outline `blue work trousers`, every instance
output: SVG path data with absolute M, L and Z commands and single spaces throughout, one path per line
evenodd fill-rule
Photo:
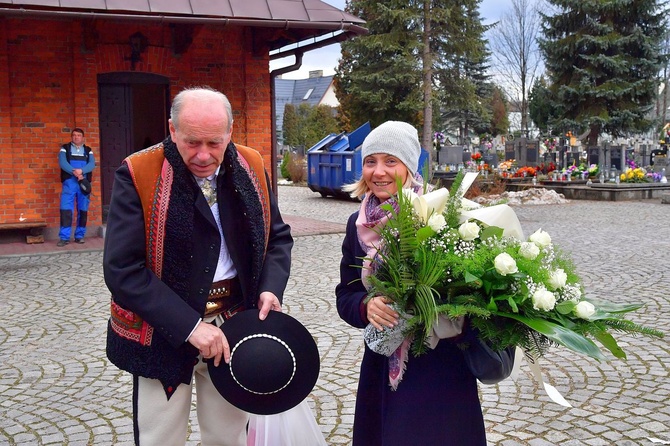
M 78 181 L 75 177 L 71 177 L 62 183 L 62 189 L 60 205 L 60 225 L 59 238 L 62 240 L 70 240 L 75 206 L 76 201 L 77 215 L 77 222 L 74 237 L 76 239 L 81 239 L 85 238 L 88 209 L 90 201 L 90 197 L 82 192 L 79 186 Z

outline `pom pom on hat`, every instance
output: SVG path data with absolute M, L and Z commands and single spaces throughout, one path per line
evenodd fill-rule
M 382 153 L 394 156 L 400 160 L 413 175 L 417 172 L 421 150 L 417 130 L 411 125 L 405 122 L 397 121 L 387 121 L 380 125 L 370 132 L 363 142 L 361 154 L 363 160 L 370 155 Z

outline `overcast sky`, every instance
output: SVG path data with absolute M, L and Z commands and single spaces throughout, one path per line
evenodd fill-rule
M 323 70 L 323 75 L 330 75 L 334 74 L 340 55 L 340 48 L 339 44 L 334 44 L 320 49 L 307 52 L 303 57 L 303 63 L 300 70 L 295 71 L 284 74 L 282 78 L 289 79 L 304 79 L 308 77 L 309 71 L 318 70 Z M 511 0 L 483 0 L 480 5 L 480 13 L 485 23 L 489 23 L 498 20 L 501 14 L 510 9 Z M 294 63 L 294 58 L 290 57 L 270 62 L 270 69 L 277 69 Z M 345 5 L 345 0 L 321 0 L 344 11 Z

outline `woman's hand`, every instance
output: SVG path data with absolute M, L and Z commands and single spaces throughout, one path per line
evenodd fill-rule
M 386 327 L 390 328 L 399 324 L 399 314 L 388 305 L 391 301 L 387 298 L 382 296 L 376 296 L 367 301 L 366 308 L 368 321 L 377 329 L 381 331 Z

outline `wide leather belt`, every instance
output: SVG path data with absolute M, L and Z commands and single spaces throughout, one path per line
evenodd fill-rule
M 229 319 L 234 314 L 244 309 L 243 306 L 243 299 L 237 278 L 233 278 L 215 282 L 211 286 L 207 300 L 205 313 L 205 317 L 215 316 L 222 314 L 225 319 Z

